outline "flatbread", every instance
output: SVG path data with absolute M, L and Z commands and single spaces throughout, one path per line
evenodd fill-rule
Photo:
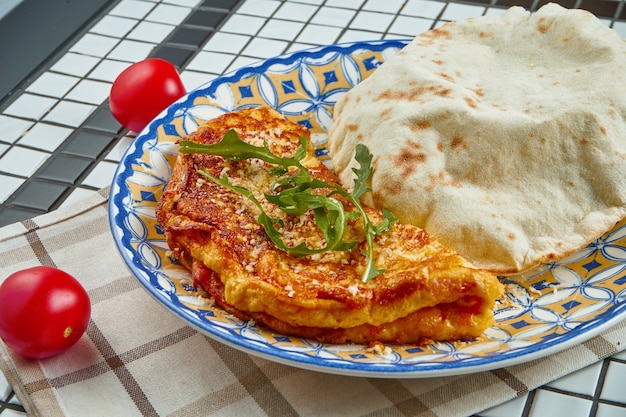
M 511 274 L 569 255 L 612 228 L 626 213 L 626 42 L 589 12 L 548 4 L 532 14 L 517 6 L 498 16 L 486 16 L 447 24 L 419 36 L 338 101 L 329 135 L 329 149 L 335 171 L 343 185 L 352 184 L 355 144 L 364 143 L 374 155 L 373 192 L 366 203 L 388 208 L 402 221 L 422 227 L 476 265 L 494 273 Z

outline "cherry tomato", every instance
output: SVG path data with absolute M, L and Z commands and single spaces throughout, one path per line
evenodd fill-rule
M 90 318 L 91 306 L 87 292 L 77 280 L 69 274 L 59 269 L 46 266 L 38 266 L 15 272 L 7 277 L 0 287 L 0 336 L 11 349 L 26 357 L 40 359 L 60 353 L 67 349 L 78 341 L 86 329 Z
M 175 67 L 167 61 L 157 58 L 150 58 L 134 64 L 124 70 L 115 80 L 110 91 L 109 104 L 112 115 L 125 127 L 136 132 L 140 131 L 163 110 L 186 93 L 184 86 Z

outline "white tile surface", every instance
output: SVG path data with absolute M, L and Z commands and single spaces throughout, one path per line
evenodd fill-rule
M 181 7 L 173 5 L 165 4 L 159 4 L 146 16 L 145 20 L 148 21 L 156 22 L 174 25 L 179 25 L 187 17 L 191 10 L 191 8 L 185 7 Z
M 305 22 L 309 21 L 319 8 L 312 5 L 299 4 L 286 2 L 282 4 L 273 17 L 287 20 Z
M 285 2 L 303 3 L 313 5 L 319 6 L 323 4 L 325 0 L 285 0 Z
M 289 44 L 285 41 L 264 39 L 254 38 L 247 45 L 242 52 L 245 55 L 261 58 L 268 58 L 282 54 L 286 49 Z
M 626 350 L 623 351 L 613 356 L 615 358 L 619 359 L 623 361 L 626 361 Z
M 6 115 L 0 115 L 0 142 L 13 143 L 22 136 L 22 135 L 33 123 L 30 121 L 14 117 L 4 116 Z
M 404 0 L 367 0 L 361 9 L 373 11 L 392 13 L 396 15 L 402 7 L 404 3 Z
M 311 48 L 317 45 L 313 44 L 313 45 L 305 43 L 295 42 L 290 45 L 288 50 L 284 52 L 289 52 L 302 51 L 302 50 Z
M 118 164 L 110 162 L 100 162 L 90 173 L 87 177 L 83 180 L 82 185 L 87 186 L 98 188 L 102 188 L 111 184 Z
M 229 66 L 235 57 L 235 55 L 204 51 L 200 51 L 187 66 L 187 70 L 193 70 L 217 74 L 222 74 Z
M 357 9 L 361 7 L 365 1 L 366 0 L 327 0 L 325 4 L 326 6 L 330 6 L 344 8 L 353 9 Z
M 46 72 L 41 75 L 30 85 L 25 90 L 32 93 L 38 94 L 60 98 L 64 96 L 80 79 L 76 77 L 72 76 L 48 72 Z
M 443 20 L 452 21 L 460 20 L 465 18 L 481 16 L 485 11 L 485 7 L 470 5 L 454 3 L 449 3 L 445 9 L 442 18 Z
M 347 27 L 356 14 L 354 10 L 331 7 L 321 7 L 313 17 L 311 23 L 320 25 L 324 25 L 340 27 Z
M 129 40 L 123 40 L 115 47 L 107 57 L 107 58 L 117 60 L 125 61 L 133 63 L 147 58 L 153 50 L 155 46 L 155 44 L 144 42 Z
M 398 16 L 394 21 L 389 30 L 390 33 L 404 35 L 408 38 L 412 38 L 416 35 L 430 30 L 434 22 L 433 20 L 425 18 L 408 16 Z
M 56 99 L 32 95 L 33 94 L 24 93 L 17 98 L 9 107 L 4 110 L 4 114 L 17 116 L 25 118 L 38 119 L 45 115 L 49 110 L 57 101 Z
M 192 8 L 196 6 L 201 3 L 202 0 L 160 0 L 163 2 L 161 3 L 166 3 L 175 5 L 179 6 L 183 6 L 187 7 Z
M 50 154 L 38 151 L 15 146 L 14 146 L 5 153 L 0 159 L 0 166 L 2 167 L 2 171 L 11 174 L 24 177 L 29 177 L 49 158 Z
M 439 16 L 445 7 L 445 3 L 428 0 L 409 0 L 406 4 L 402 9 L 400 13 L 403 15 L 407 15 L 423 17 L 435 19 Z
M 626 408 L 616 406 L 608 404 L 604 404 L 600 403 L 598 407 L 595 417 L 622 417 L 626 416 Z
M 134 137 L 126 136 L 116 143 L 114 147 L 110 150 L 105 159 L 109 161 L 117 162 L 121 161 L 123 156 L 135 139 Z
M 338 42 L 352 42 L 370 40 L 376 40 L 381 38 L 381 34 L 374 32 L 362 30 L 346 30 L 342 35 Z
M 144 18 L 155 6 L 155 4 L 150 2 L 138 0 L 123 0 L 115 6 L 111 11 L 110 14 L 125 17 L 140 19 Z
M 301 22 L 292 22 L 276 19 L 270 19 L 257 35 L 266 38 L 288 40 L 290 41 L 296 39 L 299 34 L 305 26 L 305 24 Z
M 213 79 L 218 75 L 214 74 L 210 75 L 203 72 L 185 70 L 180 73 L 181 79 L 185 87 L 186 91 L 190 91 L 197 88 Z
M 111 88 L 111 83 L 98 81 L 86 80 L 82 80 L 67 94 L 66 98 L 87 103 L 98 105 L 107 99 Z
M 226 71 L 229 72 L 240 68 L 257 62 L 260 60 L 257 58 L 242 56 L 237 56 L 232 62 L 229 66 Z
M 56 62 L 51 68 L 50 70 L 66 74 L 73 75 L 80 77 L 84 76 L 96 66 L 100 62 L 100 58 L 74 53 L 67 53 Z
M 613 25 L 613 29 L 621 36 L 625 38 L 626 38 L 626 22 L 617 22 Z
M 328 45 L 336 42 L 336 39 L 340 36 L 342 29 L 338 27 L 321 26 L 311 24 L 307 25 L 296 39 L 299 43 L 300 42 L 316 45 Z
M 0 393 L 2 396 L 2 398 L 6 398 L 10 392 L 11 391 L 11 387 L 7 380 L 6 379 L 3 374 L 0 373 Z M 1 180 L 0 178 L 0 182 L 1 184 Z
M 406 40 L 408 35 L 404 35 L 398 34 L 389 33 L 385 35 L 384 34 L 383 39 L 388 40 L 396 40 L 400 39 L 402 40 Z M 410 38 L 412 38 L 412 36 L 408 36 Z
M 394 15 L 373 12 L 359 11 L 349 27 L 353 29 L 358 29 L 375 32 L 385 32 L 394 19 Z
M 131 65 L 131 62 L 124 62 L 105 59 L 100 62 L 89 75 L 90 79 L 113 82 L 120 73 L 129 66 Z
M 135 19 L 131 19 L 124 17 L 108 15 L 104 17 L 95 25 L 89 30 L 92 33 L 114 37 L 122 38 L 137 25 L 139 21 Z
M 79 40 L 71 47 L 70 51 L 90 56 L 103 57 L 107 55 L 115 46 L 119 41 L 118 39 L 106 36 L 95 34 L 90 34 L 88 33 Z
M 576 397 L 568 396 L 558 393 L 542 389 L 538 389 L 535 395 L 529 417 L 588 417 L 591 406 L 591 401 Z
M 54 122 L 64 125 L 75 127 L 79 126 L 95 109 L 95 106 L 67 101 L 62 101 L 53 108 L 43 119 L 47 121 Z
M 237 13 L 242 14 L 248 14 L 254 16 L 263 16 L 268 17 L 272 15 L 278 8 L 281 4 L 281 2 L 274 0 L 248 0 L 241 5 L 237 11 Z
M 492 7 L 488 8 L 485 14 L 486 15 L 500 15 L 506 12 L 506 8 L 503 8 Z
M 600 398 L 604 400 L 617 401 L 615 402 L 626 403 L 626 364 L 618 362 L 610 362 L 605 378 L 604 384 L 601 393 Z
M 24 180 L 19 178 L 9 176 L 0 174 L 0 202 L 3 202 L 14 192 L 23 184 Z M 0 381 L 4 381 L 4 378 L 0 378 Z
M 140 23 L 128 34 L 127 39 L 138 40 L 153 43 L 160 43 L 174 30 L 176 26 L 161 23 L 149 22 L 143 22 Z
M 562 390 L 572 392 L 589 396 L 593 396 L 595 392 L 596 386 L 602 367 L 602 362 L 597 363 L 589 366 L 581 370 L 551 382 L 548 386 Z
M 40 149 L 52 152 L 57 149 L 60 144 L 73 132 L 73 129 L 48 124 L 41 122 L 33 126 L 17 143 L 21 145 Z
M 222 31 L 228 33 L 232 33 L 248 35 L 256 35 L 265 23 L 267 19 L 258 17 L 236 14 L 224 23 L 222 27 Z
M 250 36 L 227 33 L 217 33 L 203 46 L 203 50 L 218 52 L 223 52 L 231 54 L 237 54 L 242 51 L 246 44 L 250 41 L 251 37 Z

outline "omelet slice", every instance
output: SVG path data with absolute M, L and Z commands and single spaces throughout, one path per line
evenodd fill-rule
M 303 242 L 310 248 L 323 247 L 325 242 L 311 211 L 298 215 L 287 215 L 265 199 L 275 180 L 272 164 L 256 159 L 230 160 L 212 154 L 179 154 L 171 178 L 157 207 L 157 219 L 176 258 L 191 271 L 195 282 L 206 290 L 223 309 L 243 319 L 251 319 L 280 333 L 315 339 L 330 343 L 356 342 L 419 343 L 425 340 L 464 340 L 479 336 L 494 322 L 493 307 L 504 290 L 495 275 L 476 268 L 452 250 L 442 245 L 427 232 L 415 226 L 395 223 L 389 231 L 376 236 L 373 247 L 376 267 L 385 271 L 366 282 L 361 279 L 366 266 L 365 251 L 366 243 L 363 219 L 349 218 L 343 240 L 358 242 L 351 250 L 333 250 L 305 256 L 295 256 L 277 247 L 257 221 L 260 211 L 248 198 L 199 174 L 200 168 L 218 178 L 226 176 L 232 184 L 249 190 L 272 217 L 281 219 L 280 231 L 286 244 L 295 246 Z M 277 112 L 265 106 L 225 114 L 204 124 L 185 139 L 196 143 L 209 144 L 220 142 L 229 130 L 235 130 L 241 140 L 256 146 L 266 146 L 279 157 L 292 157 L 299 146 L 301 137 L 309 138 L 310 134 L 304 127 L 286 120 Z M 310 144 L 303 162 L 312 177 L 333 185 L 337 183 L 334 174 L 314 156 Z M 369 218 L 374 224 L 383 221 L 383 213 L 365 206 Z M 348 212 L 355 209 L 348 199 L 336 196 Z

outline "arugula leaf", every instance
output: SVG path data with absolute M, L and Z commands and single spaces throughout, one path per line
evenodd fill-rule
M 372 174 L 373 172 L 373 167 L 371 166 L 372 156 L 365 145 L 358 143 L 355 149 L 355 159 L 359 164 L 359 168 L 352 168 L 352 170 L 356 175 L 354 182 L 354 188 L 352 192 L 353 199 L 359 199 L 364 194 L 372 190 L 367 186 L 367 182 Z
M 363 218 L 366 237 L 366 269 L 362 277 L 363 282 L 367 282 L 374 277 L 385 272 L 385 269 L 378 269 L 375 264 L 374 253 L 374 237 L 391 230 L 392 225 L 398 220 L 388 209 L 383 209 L 383 219 L 377 226 L 371 222 L 359 200 L 362 195 L 372 190 L 366 185 L 374 169 L 371 167 L 372 155 L 364 144 L 357 144 L 355 151 L 355 158 L 360 167 L 352 169 L 356 176 L 354 180 L 354 186 L 351 194 L 338 185 L 335 185 L 337 192 L 351 200 Z
M 366 238 L 366 248 L 363 252 L 366 259 L 366 268 L 361 279 L 365 283 L 386 270 L 375 267 L 374 240 L 376 236 L 390 230 L 396 219 L 390 211 L 383 209 L 383 219 L 377 226 L 372 223 L 360 202 L 360 197 L 371 190 L 366 185 L 373 171 L 371 164 L 372 156 L 363 144 L 356 145 L 355 156 L 360 168 L 352 168 L 356 176 L 352 193 L 350 193 L 337 184 L 330 184 L 318 179 L 311 179 L 309 172 L 300 162 L 306 155 L 306 138 L 300 138 L 300 145 L 292 158 L 280 157 L 272 153 L 266 143 L 261 147 L 248 144 L 240 139 L 234 130 L 229 130 L 221 142 L 209 145 L 199 144 L 189 141 L 180 141 L 180 153 L 206 153 L 221 156 L 229 160 L 240 160 L 255 158 L 276 165 L 269 172 L 277 177 L 271 188 L 271 193 L 265 193 L 265 197 L 268 202 L 275 205 L 287 215 L 296 216 L 312 211 L 316 225 L 324 236 L 326 244 L 323 248 L 310 248 L 303 242 L 295 246 L 287 246 L 282 238 L 280 231 L 284 224 L 280 218 L 272 218 L 265 211 L 262 205 L 249 189 L 232 184 L 226 175 L 219 178 L 213 176 L 203 169 L 198 172 L 216 183 L 242 195 L 250 200 L 260 211 L 257 221 L 264 229 L 270 239 L 278 248 L 295 256 L 303 256 L 326 252 L 330 250 L 349 251 L 357 245 L 356 241 L 348 242 L 342 241 L 348 221 L 362 217 Z M 350 200 L 356 208 L 356 212 L 346 212 L 342 203 L 331 195 L 338 194 Z M 312 193 L 316 189 L 330 189 L 329 194 Z M 299 170 L 293 175 L 284 176 L 292 166 Z
M 251 158 L 256 158 L 264 161 L 270 163 L 284 167 L 295 166 L 300 166 L 299 161 L 306 156 L 306 138 L 302 137 L 300 140 L 301 143 L 292 158 L 286 158 L 280 157 L 271 152 L 266 143 L 261 148 L 240 140 L 235 130 L 230 129 L 219 143 L 212 144 L 200 144 L 186 140 L 180 142 L 179 147 L 179 152 L 184 154 L 195 153 L 203 153 L 221 156 L 229 160 L 243 160 Z

